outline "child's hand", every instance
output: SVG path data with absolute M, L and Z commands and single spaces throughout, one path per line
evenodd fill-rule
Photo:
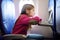
M 37 21 L 32 19 L 32 20 L 29 21 L 30 24 L 35 25 L 39 23 Z

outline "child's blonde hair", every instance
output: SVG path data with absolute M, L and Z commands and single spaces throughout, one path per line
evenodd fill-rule
M 26 14 L 26 9 L 29 10 L 33 9 L 35 7 L 31 4 L 25 4 L 22 9 L 21 12 L 21 14 Z

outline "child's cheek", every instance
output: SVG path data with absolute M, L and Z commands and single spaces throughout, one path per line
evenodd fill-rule
M 32 15 L 34 14 L 30 13 L 31 16 L 34 16 Z

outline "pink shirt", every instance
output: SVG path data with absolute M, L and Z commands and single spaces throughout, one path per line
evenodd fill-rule
M 23 14 L 20 16 L 19 17 L 16 22 L 12 31 L 12 34 L 22 34 L 26 35 L 27 33 L 27 31 L 29 27 L 29 21 L 32 19 L 36 20 L 38 22 L 42 20 L 38 17 L 31 18 L 30 19 L 27 15 Z

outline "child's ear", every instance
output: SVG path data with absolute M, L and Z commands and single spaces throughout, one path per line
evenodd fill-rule
M 30 10 L 26 9 L 26 13 L 30 13 Z

